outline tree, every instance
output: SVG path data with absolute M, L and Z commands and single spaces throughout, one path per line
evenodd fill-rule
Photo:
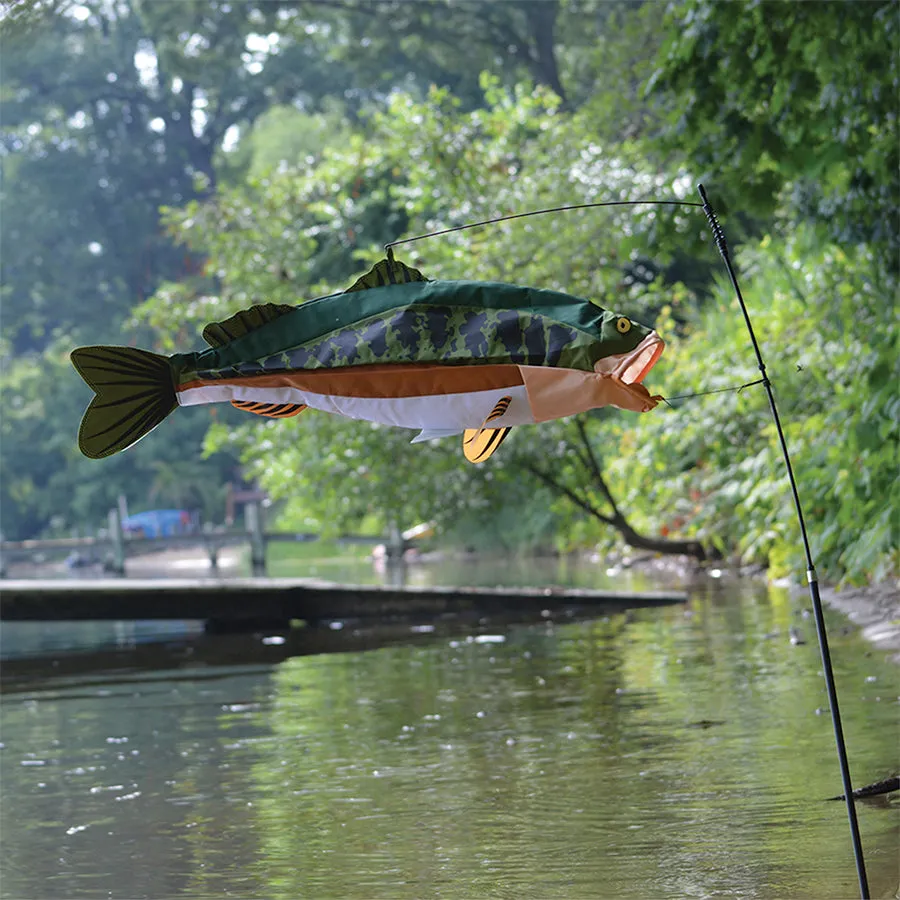
M 525 76 L 549 88 L 565 102 L 566 94 L 557 62 L 555 30 L 562 8 L 557 0 L 513 0 L 499 4 L 484 0 L 439 0 L 426 4 L 412 4 L 396 0 L 347 0 L 341 4 L 325 0 L 309 0 L 301 6 L 309 17 L 327 22 L 333 27 L 334 53 L 355 70 L 359 84 L 379 84 L 386 90 L 398 87 L 411 88 L 410 81 L 426 89 L 430 83 L 446 88 L 467 102 L 479 103 L 478 76 L 483 69 L 515 78 Z
M 356 253 L 393 235 L 385 234 L 383 210 L 400 207 L 422 229 L 436 210 L 471 209 L 471 198 L 490 198 L 479 211 L 482 215 L 554 202 L 574 184 L 617 193 L 641 181 L 652 189 L 653 181 L 623 162 L 586 152 L 578 141 L 581 121 L 558 122 L 557 100 L 545 92 L 508 92 L 486 79 L 487 108 L 464 113 L 447 91 L 433 90 L 426 104 L 398 94 L 387 113 L 374 118 L 370 130 L 345 146 L 326 148 L 316 170 L 270 173 L 261 192 L 255 185 L 219 191 L 219 197 L 170 214 L 172 226 L 195 252 L 205 253 L 222 287 L 174 285 L 144 306 L 141 315 L 160 328 L 176 307 L 178 321 L 201 325 L 215 307 L 220 318 L 236 307 L 258 300 L 286 302 L 343 288 L 351 282 L 346 252 L 333 271 L 345 274 L 317 282 L 320 258 L 330 259 L 330 244 L 350 236 Z M 211 437 L 210 447 L 241 446 L 248 466 L 274 496 L 288 500 L 288 515 L 314 515 L 333 528 L 347 527 L 375 510 L 384 520 L 450 519 L 479 512 L 493 514 L 515 497 L 514 505 L 531 509 L 537 496 L 544 505 L 574 505 L 578 515 L 620 532 L 630 544 L 658 551 L 705 553 L 698 540 L 673 541 L 640 532 L 621 509 L 601 470 L 591 425 L 579 421 L 547 430 L 557 450 L 549 455 L 543 438 L 535 444 L 535 429 L 515 440 L 501 462 L 473 470 L 461 463 L 457 442 L 410 448 L 408 434 L 306 413 L 295 422 L 220 424 Z M 621 252 L 624 232 L 636 236 L 659 225 L 654 216 L 612 211 L 611 215 L 572 214 L 549 227 L 514 227 L 452 237 L 413 250 L 429 275 L 531 282 L 596 296 L 629 294 L 647 310 L 658 302 Z M 600 266 L 571 265 L 582 253 L 603 260 Z M 561 134 L 572 138 L 570 150 L 558 151 Z M 418 474 L 397 478 L 399 460 L 406 472 Z M 558 265 L 567 252 L 570 266 Z M 551 136 L 545 124 L 557 125 Z
M 54 329 L 90 332 L 92 340 L 113 336 L 129 308 L 152 294 L 161 279 L 189 275 L 200 267 L 201 261 L 175 248 L 159 230 L 158 208 L 165 204 L 181 205 L 214 189 L 217 177 L 214 160 L 227 135 L 248 127 L 271 105 L 335 87 L 321 76 L 324 65 L 315 41 L 280 44 L 256 33 L 269 27 L 272 14 L 264 5 L 185 2 L 173 6 L 127 0 L 112 4 L 91 0 L 47 17 L 25 35 L 14 32 L 5 42 L 2 64 L 4 134 L 0 148 L 4 164 L 2 275 L 4 287 L 4 332 L 17 352 L 45 347 Z
M 26 539 L 38 536 L 54 517 L 65 530 L 100 527 L 121 493 L 126 495 L 133 510 L 148 505 L 155 488 L 160 498 L 165 494 L 172 500 L 176 489 L 211 521 L 220 520 L 224 513 L 224 485 L 229 479 L 234 460 L 225 452 L 200 463 L 203 437 L 219 410 L 185 409 L 166 423 L 166 432 L 152 435 L 128 452 L 100 463 L 82 457 L 77 448 L 78 423 L 92 393 L 76 376 L 68 358 L 69 344 L 56 341 L 42 355 L 3 359 L 0 368 L 0 390 L 5 408 L 0 423 L 0 529 L 6 539 Z
M 691 0 L 667 5 L 663 26 L 666 35 L 646 90 L 664 116 L 651 144 L 682 155 L 700 180 L 713 173 L 726 207 L 769 220 L 783 199 L 791 216 L 812 219 L 831 239 L 843 244 L 870 243 L 890 266 L 899 266 L 900 138 L 896 125 L 900 90 L 900 30 L 895 2 L 744 3 L 737 15 L 734 6 L 707 0 Z
M 182 417 L 176 445 L 147 442 L 129 458 L 86 467 L 76 453 L 77 415 L 89 399 L 63 356 L 74 343 L 123 342 L 122 325 L 130 310 L 154 292 L 161 279 L 195 278 L 202 273 L 202 258 L 176 246 L 160 228 L 159 206 L 183 204 L 214 189 L 217 180 L 216 157 L 231 129 L 248 128 L 271 103 L 292 101 L 305 87 L 332 89 L 320 76 L 327 69 L 313 40 L 281 48 L 258 35 L 271 33 L 268 6 L 189 3 L 161 6 L 130 0 L 88 2 L 18 4 L 3 25 L 3 53 L 0 61 L 4 130 L 0 139 L 3 221 L 1 244 L 3 382 L 11 400 L 38 416 L 20 415 L 15 407 L 4 420 L 3 529 L 8 535 L 31 536 L 57 512 L 70 521 L 96 521 L 121 492 L 134 495 L 135 485 L 148 485 L 148 448 L 154 448 L 159 465 L 184 456 L 198 458 L 206 417 Z M 126 331 L 125 342 L 147 340 L 148 331 Z M 34 386 L 20 379 L 28 371 L 36 376 Z

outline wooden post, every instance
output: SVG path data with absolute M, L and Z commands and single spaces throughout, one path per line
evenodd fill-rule
M 392 521 L 389 530 L 389 535 L 387 548 L 388 558 L 396 563 L 402 562 L 404 549 L 404 542 L 399 525 L 396 521 Z
M 108 528 L 112 551 L 112 559 L 109 565 L 109 570 L 115 574 L 120 575 L 125 575 L 125 546 L 120 509 L 116 507 L 109 510 L 108 518 Z
M 266 550 L 265 546 L 263 509 L 258 502 L 247 502 L 245 506 L 245 523 L 250 534 L 251 556 L 251 566 L 252 574 L 262 576 L 266 574 Z
M 235 512 L 234 487 L 233 482 L 228 481 L 226 488 L 226 502 L 225 523 L 229 528 L 234 524 Z

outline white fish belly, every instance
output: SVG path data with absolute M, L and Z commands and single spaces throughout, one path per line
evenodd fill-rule
M 388 398 L 370 398 L 324 395 L 292 387 L 267 388 L 233 385 L 203 385 L 178 392 L 178 403 L 183 406 L 201 405 L 235 400 L 279 404 L 305 404 L 310 407 L 349 418 L 369 421 L 392 426 L 421 429 L 463 429 L 480 427 L 501 397 L 512 397 L 509 407 L 503 415 L 491 421 L 491 428 L 535 423 L 524 385 L 466 393 Z

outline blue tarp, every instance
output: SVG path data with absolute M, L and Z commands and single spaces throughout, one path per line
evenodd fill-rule
M 188 533 L 195 529 L 191 515 L 187 510 L 175 509 L 162 509 L 146 511 L 129 516 L 123 522 L 123 529 L 126 533 L 148 537 L 160 537 Z

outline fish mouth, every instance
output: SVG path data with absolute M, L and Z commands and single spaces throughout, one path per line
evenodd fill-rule
M 640 384 L 658 360 L 664 350 L 665 344 L 656 332 L 651 332 L 631 352 L 613 355 L 599 360 L 595 363 L 594 371 L 600 374 L 612 376 L 627 384 Z

